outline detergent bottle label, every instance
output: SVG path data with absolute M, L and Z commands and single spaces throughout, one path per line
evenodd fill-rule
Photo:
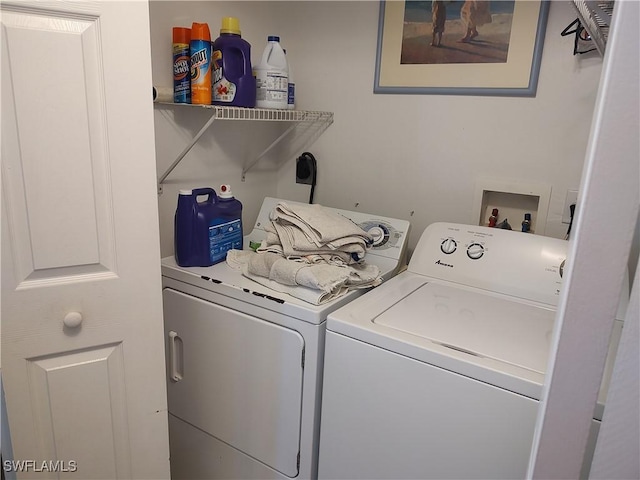
M 190 103 L 191 99 L 190 70 L 189 44 L 173 44 L 173 63 L 174 85 L 174 103 Z
M 226 221 L 223 219 L 215 219 L 209 227 L 209 236 L 210 258 L 212 262 L 216 263 L 225 260 L 227 252 L 232 249 L 242 249 L 243 240 L 242 233 L 242 223 L 241 219 L 235 219 L 231 221 Z
M 258 100 L 270 102 L 280 102 L 282 108 L 286 108 L 288 99 L 288 77 L 286 73 L 276 70 L 262 70 L 256 69 L 257 95 Z
M 210 70 L 211 64 L 210 42 L 200 41 L 191 41 L 191 85 L 192 103 L 205 104 L 209 104 L 211 100 L 211 74 Z
M 230 103 L 234 101 L 237 89 L 236 84 L 227 79 L 224 74 L 223 52 L 220 50 L 215 50 L 212 55 L 213 61 L 213 73 L 212 80 L 213 78 L 212 93 L 214 102 Z

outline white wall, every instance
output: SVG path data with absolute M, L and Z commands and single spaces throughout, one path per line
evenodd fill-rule
M 251 43 L 253 62 L 258 62 L 268 34 L 279 34 L 295 71 L 298 109 L 334 111 L 334 124 L 309 148 L 319 162 L 315 203 L 410 220 L 412 224 L 411 249 L 425 226 L 436 221 L 471 222 L 476 181 L 482 178 L 550 185 L 552 190 L 545 234 L 563 238 L 567 225 L 560 223 L 567 190 L 579 185 L 602 63 L 597 53 L 573 57 L 573 37 L 560 37 L 560 32 L 577 17 L 569 1 L 556 0 L 551 3 L 536 98 L 373 94 L 379 3 L 374 1 L 151 2 L 153 77 L 155 85 L 171 85 L 171 26 L 189 26 L 192 21 L 208 21 L 215 39 L 222 16 L 239 16 L 243 37 Z M 249 126 L 235 122 L 215 123 L 169 178 L 160 202 L 162 253 L 172 255 L 173 216 L 177 188 L 230 183 L 245 207 L 244 225 L 253 225 L 261 197 L 269 195 L 304 201 L 308 198 L 308 187 L 295 184 L 295 155 L 280 156 L 270 155 L 240 183 L 243 160 L 256 155 L 274 138 L 265 125 Z M 160 175 L 185 145 L 188 132 L 195 133 L 207 118 L 200 112 L 156 108 L 156 143 Z

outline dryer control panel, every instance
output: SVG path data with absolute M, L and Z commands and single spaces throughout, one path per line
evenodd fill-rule
M 487 227 L 448 223 L 434 223 L 425 229 L 410 261 L 408 270 L 414 273 L 529 300 L 556 306 L 561 286 L 563 272 L 568 246 L 568 241 L 538 235 Z
M 348 218 L 373 237 L 373 247 L 366 255 L 374 255 L 394 260 L 400 264 L 405 261 L 410 227 L 410 222 L 403 220 L 354 211 L 350 211 L 323 206 Z M 298 202 L 270 197 L 266 197 L 259 212 L 252 234 L 260 233 L 270 221 L 270 213 L 278 203 L 282 202 L 290 204 L 297 204 Z

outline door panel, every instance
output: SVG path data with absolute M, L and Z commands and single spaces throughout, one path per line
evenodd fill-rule
M 164 289 L 164 301 L 166 337 L 169 344 L 168 368 L 170 380 L 168 386 L 169 409 L 172 414 L 259 461 L 291 477 L 298 474 L 297 459 L 300 441 L 304 338 L 297 332 L 222 306 L 170 289 Z
M 61 458 L 70 459 L 82 458 L 90 461 L 93 467 L 111 478 L 127 478 L 131 476 L 128 439 L 127 410 L 124 380 L 124 362 L 121 344 L 27 360 L 29 382 L 32 401 L 34 405 L 33 411 L 38 417 L 38 437 L 42 445 L 42 451 L 47 459 Z M 81 452 L 73 439 L 78 436 L 93 440 L 84 444 Z
M 32 12 L 3 12 L 3 40 L 7 54 L 3 56 L 3 105 L 15 120 L 17 129 L 9 133 L 16 149 L 4 159 L 7 188 L 6 192 L 10 229 L 15 237 L 17 268 L 21 279 L 55 278 L 113 270 L 113 223 L 109 211 L 112 201 L 108 170 L 108 153 L 106 149 L 105 98 L 99 52 L 100 28 L 99 17 L 94 15 L 63 21 L 52 13 L 37 10 Z M 64 112 L 64 121 L 54 121 L 49 113 Z
M 152 99 L 148 6 L 147 2 L 2 1 L 2 33 L 2 374 L 15 459 L 42 462 L 76 462 L 76 472 L 55 472 L 77 478 L 167 478 L 169 474 L 168 424 L 167 420 L 158 221 Z M 18 478 L 43 477 L 31 467 L 18 472 Z

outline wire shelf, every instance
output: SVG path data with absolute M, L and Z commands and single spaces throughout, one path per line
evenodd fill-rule
M 331 121 L 333 117 L 333 113 L 329 112 L 297 110 L 279 109 L 248 108 L 223 106 L 173 103 L 157 102 L 156 105 L 183 108 L 198 108 L 210 110 L 216 119 L 227 120 L 273 121 L 292 121 L 296 122 L 312 120 L 313 121 Z
M 162 194 L 162 185 L 165 180 L 213 123 L 216 120 L 235 120 L 281 122 L 289 122 L 293 124 L 259 155 L 247 164 L 242 172 L 242 181 L 244 181 L 246 173 L 263 157 L 286 137 L 295 132 L 297 126 L 301 125 L 317 127 L 317 134 L 320 134 L 333 123 L 333 112 L 297 110 L 251 108 L 210 105 L 186 104 L 162 102 L 155 102 L 154 105 L 160 108 L 196 108 L 209 110 L 211 115 L 208 120 L 163 174 L 158 179 L 158 192 Z

